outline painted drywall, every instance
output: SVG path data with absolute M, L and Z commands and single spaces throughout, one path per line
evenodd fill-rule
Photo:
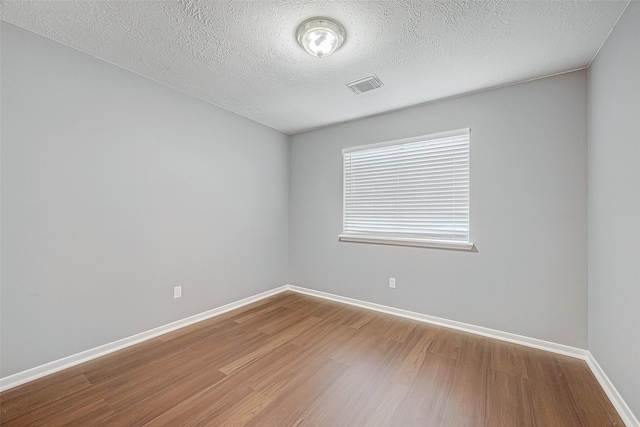
M 1 373 L 2 377 L 174 321 L 282 285 L 288 280 L 288 142 L 284 134 L 7 23 L 2 23 L 2 157 L 1 162 L 2 226 Z M 173 286 L 182 285 L 183 298 L 173 300 Z
M 640 176 L 637 169 L 640 164 L 640 128 L 637 123 L 640 116 L 640 59 L 640 2 L 631 2 L 590 67 L 588 83 L 589 106 L 588 181 L 588 205 L 589 349 L 636 416 L 640 419 L 640 247 L 638 243 L 640 239 Z
M 290 205 L 290 283 L 340 295 L 582 348 L 587 346 L 587 224 L 586 71 L 567 74 L 422 106 L 296 135 L 291 138 Z M 478 252 L 470 252 L 338 242 L 342 224 L 342 148 L 471 127 L 471 235 Z M 397 289 L 388 288 L 389 277 L 396 277 Z M 362 104 L 367 102 L 367 93 L 360 95 Z

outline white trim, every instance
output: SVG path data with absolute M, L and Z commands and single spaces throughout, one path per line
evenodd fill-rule
M 459 129 L 414 137 L 388 141 L 378 143 L 363 145 L 345 148 L 342 150 L 343 154 L 351 152 L 396 145 L 439 139 L 465 135 L 470 135 L 470 128 Z
M 640 423 L 610 380 L 597 362 L 592 354 L 587 350 L 506 332 L 460 322 L 373 303 L 350 298 L 328 293 L 291 285 L 287 285 L 288 290 L 341 303 L 347 304 L 375 311 L 424 322 L 500 340 L 526 346 L 580 359 L 585 361 L 589 367 L 627 427 L 640 427 Z
M 618 413 L 627 427 L 640 427 L 640 423 L 624 400 L 608 377 L 591 352 L 587 352 L 586 362 Z
M 0 391 L 3 391 L 91 360 L 175 330 L 224 313 L 274 295 L 287 290 L 288 286 L 282 286 L 277 288 L 197 314 L 135 335 L 112 342 L 41 365 L 0 379 Z
M 344 234 L 340 234 L 337 239 L 341 242 L 369 243 L 376 244 L 391 245 L 429 248 L 448 249 L 454 250 L 471 251 L 474 246 L 474 242 L 459 242 L 421 239 L 415 238 L 392 237 L 363 235 Z
M 285 291 L 291 291 L 388 314 L 432 324 L 526 346 L 585 360 L 592 372 L 625 423 L 629 427 L 640 427 L 638 420 L 597 362 L 592 354 L 587 350 L 501 331 L 419 313 L 350 298 L 324 292 L 291 285 L 286 285 L 192 316 L 116 341 L 20 372 L 0 379 L 0 392 L 119 350 L 172 331 L 227 312 Z
M 426 323 L 433 324 L 470 333 L 543 350 L 585 360 L 587 356 L 588 351 L 583 349 L 519 335 L 465 323 L 428 315 L 350 298 L 296 286 L 288 285 L 289 290 L 308 295 L 363 308 L 410 319 Z

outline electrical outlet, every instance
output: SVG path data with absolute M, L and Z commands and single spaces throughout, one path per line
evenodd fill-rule
M 396 288 L 396 279 L 394 278 L 389 278 L 389 287 L 392 288 Z
M 182 293 L 182 286 L 178 286 L 174 287 L 174 298 L 180 298 Z

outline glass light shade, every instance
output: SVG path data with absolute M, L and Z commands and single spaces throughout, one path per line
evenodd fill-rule
M 345 32 L 343 27 L 337 22 L 324 18 L 312 18 L 302 23 L 298 28 L 296 32 L 298 43 L 310 54 L 319 58 L 327 56 L 331 54 L 335 51 L 343 44 L 345 37 Z

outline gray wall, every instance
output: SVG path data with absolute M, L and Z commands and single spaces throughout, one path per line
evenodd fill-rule
M 640 2 L 631 2 L 589 69 L 589 194 L 589 241 L 588 250 L 589 272 L 589 349 L 638 418 L 640 416 L 640 222 L 640 176 L 637 171 L 640 164 Z
M 2 304 L 1 309 L 2 377 L 286 284 L 288 268 L 288 138 L 281 133 L 14 26 L 2 22 Z M 174 285 L 183 285 L 183 298 L 173 300 Z
M 586 71 L 580 71 L 418 107 L 292 136 L 290 183 L 290 283 L 332 293 L 583 348 L 587 346 L 587 156 L 586 137 L 587 128 Z M 342 148 L 456 129 L 471 127 L 471 235 L 478 252 L 467 252 L 338 242 L 342 218 Z M 397 278 L 397 289 L 388 288 L 388 277 Z M 375 93 L 361 95 L 363 102 Z

